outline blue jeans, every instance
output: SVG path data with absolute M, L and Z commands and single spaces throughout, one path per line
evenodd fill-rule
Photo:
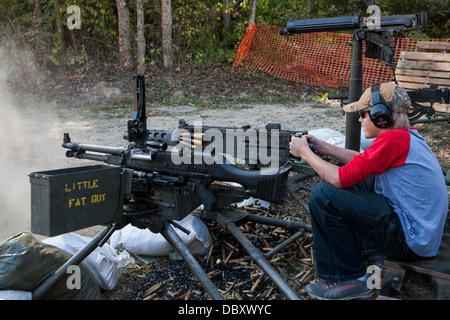
M 340 189 L 326 182 L 320 182 L 312 189 L 309 202 L 312 224 L 317 273 L 319 278 L 326 281 L 345 281 L 361 277 L 366 273 L 365 256 L 382 254 L 392 258 L 407 261 L 419 258 L 407 245 L 399 218 L 383 195 L 378 194 L 373 191 L 374 177 L 370 177 L 364 181 L 347 189 Z

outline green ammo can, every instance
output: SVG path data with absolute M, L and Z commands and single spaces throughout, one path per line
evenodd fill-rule
M 121 217 L 123 201 L 123 192 L 121 188 L 121 168 L 107 165 L 94 165 L 29 173 L 31 192 L 31 232 L 46 236 L 53 236 L 74 231 L 93 226 L 111 223 Z

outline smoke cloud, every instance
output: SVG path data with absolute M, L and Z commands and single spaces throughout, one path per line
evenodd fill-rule
M 54 115 L 40 98 L 19 99 L 29 101 L 25 104 L 15 99 L 21 96 L 20 92 L 14 91 L 9 86 L 11 78 L 16 71 L 18 59 L 7 55 L 5 51 L 0 46 L 0 145 L 2 149 L 0 153 L 0 242 L 20 232 L 29 232 L 31 217 L 31 198 L 30 193 L 31 187 L 28 176 L 31 172 L 51 169 L 66 165 L 61 152 L 62 130 L 59 119 Z M 33 68 L 27 68 L 29 72 L 28 76 L 33 77 Z

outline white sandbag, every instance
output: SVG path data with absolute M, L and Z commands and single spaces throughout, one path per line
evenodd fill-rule
M 15 290 L 0 290 L 0 300 L 32 300 L 32 292 L 27 291 Z
M 336 146 L 344 148 L 345 146 L 345 136 L 341 133 L 335 130 L 334 130 L 327 128 L 321 128 L 319 129 L 315 129 L 311 130 L 310 129 L 308 133 L 314 136 L 319 139 Z
M 308 133 L 320 139 L 338 147 L 345 148 L 345 144 L 346 136 L 341 133 L 335 130 L 327 128 L 322 128 L 318 129 L 310 130 Z M 364 137 L 364 129 L 362 126 L 361 130 L 360 151 L 361 153 L 370 146 L 374 140 L 374 138 L 368 139 Z
M 256 205 L 261 207 L 267 209 L 270 207 L 270 202 L 256 198 L 251 197 L 249 198 L 244 200 L 236 204 L 237 207 L 243 207 L 252 205 Z
M 130 263 L 134 263 L 134 259 L 130 256 L 128 252 L 124 251 L 119 254 L 109 245 L 106 242 L 102 247 L 98 247 L 83 260 L 82 264 L 91 271 L 91 273 L 101 289 L 106 290 L 113 290 L 117 284 L 121 274 L 120 269 Z M 90 237 L 84 236 L 74 233 L 68 233 L 46 239 L 41 242 L 52 245 L 73 255 L 86 245 L 92 240 Z
M 129 224 L 125 227 L 115 232 L 110 239 L 110 243 L 112 247 L 118 249 L 122 247 L 130 252 L 138 255 L 157 256 L 167 256 L 170 252 L 174 250 L 161 234 L 152 233 L 149 229 L 140 229 Z M 177 228 L 173 228 L 177 233 L 190 252 L 195 254 L 204 255 L 208 253 L 209 248 L 213 243 L 212 238 L 206 225 L 198 218 L 192 215 L 188 215 L 182 220 L 177 222 L 190 231 L 189 235 Z

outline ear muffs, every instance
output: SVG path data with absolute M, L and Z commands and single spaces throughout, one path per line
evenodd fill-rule
M 372 107 L 370 113 L 370 118 L 374 125 L 378 128 L 385 128 L 389 127 L 392 123 L 392 107 L 383 99 L 381 99 L 379 89 L 380 85 L 378 84 L 373 86 L 371 90 L 372 98 Z

